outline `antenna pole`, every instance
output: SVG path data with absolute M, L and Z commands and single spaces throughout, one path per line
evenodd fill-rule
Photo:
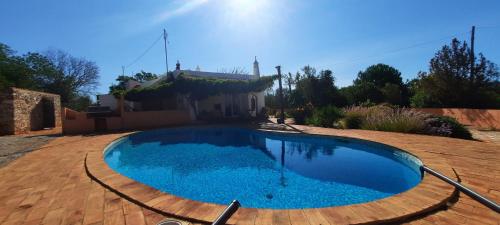
M 167 75 L 169 70 L 168 65 L 168 61 L 167 46 L 167 39 L 168 35 L 165 29 L 163 29 L 164 42 L 165 58 L 166 65 L 166 69 Z
M 475 55 L 474 51 L 475 39 L 475 26 L 472 26 L 471 35 L 471 44 L 470 55 L 471 53 L 470 60 L 470 78 L 471 82 L 474 82 L 475 78 L 475 69 L 474 71 L 475 63 Z
M 279 82 L 279 94 L 280 106 L 280 110 L 281 114 L 277 121 L 279 125 L 280 124 L 284 124 L 285 117 L 284 116 L 284 110 L 283 95 L 282 82 L 281 65 L 280 67 L 279 65 L 275 67 L 277 70 Z
M 123 65 L 122 68 L 122 76 L 124 76 L 125 67 Z

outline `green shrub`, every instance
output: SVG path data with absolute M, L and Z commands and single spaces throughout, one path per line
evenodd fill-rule
M 348 113 L 350 114 L 346 114 L 343 116 L 345 117 L 340 120 L 340 127 L 344 129 L 357 129 L 361 128 L 362 125 L 365 117 L 361 114 L 353 113 Z
M 306 118 L 309 114 L 309 112 L 307 109 L 303 108 L 298 108 L 296 109 L 290 110 L 289 114 L 294 120 L 295 124 L 299 124 L 300 125 L 305 124 Z
M 307 104 L 302 108 L 298 108 L 292 109 L 286 112 L 285 113 L 286 116 L 290 116 L 289 117 L 294 119 L 295 124 L 297 124 L 301 125 L 306 124 L 306 118 L 312 115 L 313 107 L 311 104 Z
M 325 127 L 333 127 L 334 123 L 338 121 L 342 116 L 342 111 L 336 107 L 334 106 L 325 106 L 327 107 L 318 108 L 314 110 L 311 116 L 306 118 L 306 123 L 310 125 Z
M 432 135 L 444 136 L 449 137 L 465 139 L 472 140 L 472 135 L 466 127 L 458 122 L 457 120 L 451 117 L 445 116 L 433 116 L 426 119 L 427 126 L 426 133 Z
M 272 108 L 266 107 L 267 114 L 270 115 L 275 115 L 277 111 L 276 109 Z
M 277 118 L 280 118 L 281 114 L 281 111 L 280 110 L 276 110 L 275 113 L 276 114 L 272 114 Z M 284 113 L 284 117 L 287 118 L 292 118 L 292 117 L 289 112 L 285 111 Z
M 275 118 L 280 118 L 281 116 L 281 111 L 280 110 L 276 110 L 275 115 L 274 113 Z M 285 115 L 286 117 L 286 114 Z

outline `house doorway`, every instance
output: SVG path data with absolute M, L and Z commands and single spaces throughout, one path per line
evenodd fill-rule
M 225 117 L 235 117 L 240 116 L 240 100 L 238 95 L 234 94 L 227 94 L 229 95 L 225 95 Z
M 107 131 L 107 122 L 106 118 L 96 117 L 98 118 L 94 118 L 94 121 L 95 131 L 100 132 Z
M 55 126 L 55 110 L 54 103 L 52 99 L 44 98 L 42 98 L 42 102 L 43 120 L 43 124 L 42 122 L 43 128 L 54 128 Z

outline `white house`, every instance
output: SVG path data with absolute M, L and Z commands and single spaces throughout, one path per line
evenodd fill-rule
M 175 99 L 166 97 L 160 101 L 156 100 L 137 102 L 133 102 L 125 101 L 125 109 L 132 111 L 145 111 L 158 110 L 181 109 L 189 110 L 192 118 L 215 117 L 227 118 L 240 117 L 256 117 L 265 107 L 264 91 L 259 92 L 252 92 L 236 94 L 224 94 L 213 96 L 209 96 L 205 99 L 195 102 L 194 109 L 183 96 L 179 96 Z M 260 78 L 259 64 L 256 58 L 253 64 L 253 74 L 250 75 L 200 71 L 198 66 L 196 70 L 181 70 L 180 62 L 177 62 L 175 71 L 173 71 L 174 78 L 181 74 L 187 74 L 194 77 L 200 77 L 226 79 L 245 80 L 251 80 Z M 109 106 L 112 110 L 117 108 L 117 101 L 113 96 L 114 95 L 99 95 L 97 98 L 100 106 Z M 168 78 L 164 75 L 154 80 L 141 83 L 133 81 L 129 86 L 127 83 L 127 90 L 138 87 L 149 87 Z

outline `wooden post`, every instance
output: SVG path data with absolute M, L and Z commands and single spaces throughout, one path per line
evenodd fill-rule
M 277 124 L 284 124 L 285 119 L 284 110 L 283 97 L 282 80 L 281 70 L 281 66 L 276 66 L 277 72 L 278 72 L 279 86 L 279 90 L 280 108 L 281 113 L 280 117 L 277 122 L 279 123 Z
M 124 123 L 125 106 L 124 107 L 125 103 L 124 96 L 122 95 L 120 95 L 120 98 L 118 100 L 118 109 L 120 116 L 121 125 L 121 129 L 123 129 L 125 128 L 124 124 L 125 122 Z
M 472 86 L 474 81 L 475 83 L 475 73 L 474 69 L 475 65 L 475 55 L 474 51 L 475 39 L 475 26 L 472 26 L 471 35 L 471 44 L 470 55 L 471 53 L 470 60 L 470 78 L 471 84 Z

